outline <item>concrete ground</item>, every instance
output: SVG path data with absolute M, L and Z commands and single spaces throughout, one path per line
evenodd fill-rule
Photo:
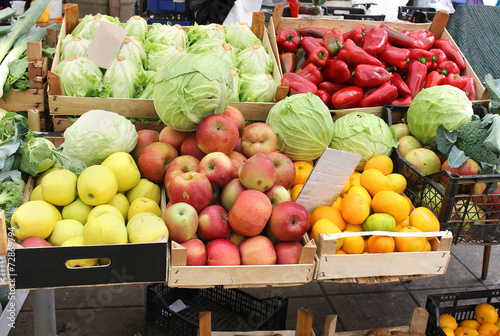
M 248 289 L 245 291 L 259 298 L 275 296 L 283 296 L 289 299 L 287 319 L 287 329 L 294 329 L 298 307 L 310 307 L 314 317 L 313 327 L 316 335 L 322 335 L 326 315 L 338 314 L 337 331 L 345 331 L 408 325 L 414 308 L 420 306 L 425 306 L 426 299 L 429 294 L 458 292 L 491 289 L 500 289 L 500 246 L 492 246 L 488 277 L 485 281 L 480 279 L 483 253 L 483 247 L 475 245 L 460 245 L 451 247 L 452 257 L 446 274 L 407 282 L 402 281 L 382 284 L 345 284 L 330 282 L 313 282 L 304 286 Z M 110 336 L 155 335 L 166 335 L 159 330 L 146 326 L 146 285 L 127 285 L 123 286 L 101 286 L 82 288 L 55 289 L 56 317 L 59 335 L 67 336 L 102 335 Z M 30 293 L 15 324 L 9 335 L 18 336 L 34 335 L 32 303 L 32 294 Z

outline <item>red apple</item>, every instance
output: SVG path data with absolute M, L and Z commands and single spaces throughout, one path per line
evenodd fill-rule
M 260 153 L 251 157 L 239 167 L 239 178 L 242 184 L 248 189 L 255 189 L 263 192 L 269 189 L 275 184 L 276 174 L 276 170 L 273 161 L 266 154 Z
M 52 246 L 51 244 L 44 239 L 34 236 L 26 239 L 20 245 L 26 248 L 27 247 L 39 247 Z
M 239 178 L 238 172 L 240 167 L 247 159 L 244 155 L 236 151 L 233 151 L 227 156 L 231 159 L 233 172 L 232 175 L 233 178 Z
M 290 201 L 279 203 L 273 210 L 269 222 L 270 229 L 276 238 L 281 241 L 299 241 L 309 228 L 309 215 L 306 209 L 303 205 Z
M 238 129 L 240 135 L 242 134 L 243 130 L 245 127 L 245 119 L 243 115 L 239 110 L 234 107 L 230 106 L 229 106 L 223 111 L 223 115 L 225 115 L 232 119 L 233 121 L 236 125 Z
M 143 149 L 137 161 L 137 165 L 142 177 L 156 183 L 160 183 L 164 182 L 166 170 L 171 161 L 176 158 L 178 154 L 174 147 L 168 144 L 160 142 L 154 142 Z
M 454 173 L 462 176 L 467 175 L 479 175 L 480 166 L 477 162 L 470 158 L 460 166 L 457 168 L 451 168 L 449 165 L 448 160 L 444 161 L 444 162 L 441 167 L 441 170 L 448 170 L 452 173 Z M 444 175 L 440 177 L 442 181 L 445 185 L 447 183 L 447 179 L 445 175 Z
M 286 201 L 291 201 L 291 196 L 289 190 L 284 187 L 281 185 L 275 184 L 275 185 L 265 192 L 266 196 L 271 200 L 273 210 L 278 204 L 279 204 Z
M 238 178 L 235 178 L 232 180 L 227 184 L 226 185 L 222 191 L 221 196 L 221 202 L 223 207 L 228 211 L 231 209 L 237 198 L 242 192 L 246 190 L 247 189 L 243 186 Z
M 203 119 L 196 131 L 196 140 L 199 148 L 206 154 L 213 152 L 220 152 L 228 154 L 233 150 L 237 143 L 239 138 L 238 128 L 231 118 L 227 116 L 219 114 L 214 114 Z
M 164 210 L 162 217 L 166 224 L 169 232 L 170 239 L 179 243 L 185 242 L 191 239 L 197 231 L 198 225 L 198 215 L 196 209 L 188 203 L 180 202 L 172 205 Z
M 137 132 L 138 136 L 137 143 L 134 149 L 130 154 L 134 159 L 137 162 L 138 159 L 140 154 L 145 147 L 152 143 L 160 141 L 159 140 L 159 132 L 158 132 L 154 130 L 144 129 Z
M 192 132 L 184 132 L 176 130 L 168 126 L 165 126 L 161 131 L 159 134 L 159 139 L 158 141 L 170 144 L 171 145 L 179 152 L 182 144 L 185 140 L 186 138 L 192 134 L 195 134 Z
M 210 241 L 216 239 L 224 239 L 228 236 L 230 232 L 230 228 L 228 220 L 228 212 L 222 207 L 218 205 L 211 205 L 202 210 L 199 215 L 198 235 L 205 241 Z
M 167 183 L 174 177 L 180 174 L 188 172 L 198 172 L 199 160 L 192 156 L 188 155 L 182 155 L 175 158 L 168 166 L 165 174 L 164 183 L 165 186 L 169 184 Z
M 199 212 L 209 204 L 212 197 L 212 190 L 210 182 L 206 176 L 196 172 L 190 172 L 186 173 L 180 174 L 171 179 L 166 187 L 169 200 L 174 204 L 181 202 L 187 203 L 191 205 Z
M 248 238 L 234 231 L 235 230 L 231 230 L 229 235 L 226 239 L 232 242 L 237 246 L 239 247 L 241 244 L 243 242 Z
M 267 265 L 276 264 L 277 257 L 276 252 L 274 246 L 270 240 L 267 237 L 260 235 L 246 239 L 239 247 L 241 258 L 242 265 Z
M 475 183 L 472 191 L 473 195 L 474 202 L 479 206 L 486 209 L 491 210 L 496 210 L 496 211 L 500 210 L 500 182 L 496 182 L 496 189 L 489 193 L 486 189 L 486 184 L 482 182 L 478 182 L 480 183 Z M 475 195 L 485 195 L 483 196 L 474 196 Z
M 201 160 L 199 165 L 198 172 L 206 176 L 213 185 L 219 186 L 223 186 L 232 179 L 233 167 L 231 159 L 225 154 L 221 152 L 213 152 L 208 154 Z
M 196 140 L 196 133 L 195 135 L 194 133 L 189 136 L 186 139 L 182 144 L 181 147 L 181 155 L 189 155 L 194 157 L 199 160 L 201 160 L 205 155 L 198 146 Z
M 267 154 L 272 160 L 275 166 L 276 172 L 276 179 L 275 183 L 283 186 L 288 189 L 291 187 L 293 182 L 295 178 L 295 167 L 292 161 L 284 154 L 280 152 L 273 152 Z
M 242 154 L 242 149 L 241 144 L 242 142 L 241 137 L 240 137 L 235 147 L 234 147 L 233 151 L 238 152 Z
M 272 204 L 268 197 L 262 192 L 255 190 L 245 190 L 238 196 L 234 204 L 229 212 L 229 223 L 233 230 L 240 234 L 248 237 L 255 236 L 261 233 L 270 217 L 272 210 Z
M 298 264 L 299 262 L 303 247 L 301 243 L 297 242 L 281 242 L 275 245 L 275 249 L 277 257 L 277 264 Z
M 207 261 L 207 257 L 206 248 L 204 244 L 201 240 L 197 239 L 191 239 L 181 244 L 181 245 L 187 249 L 187 253 L 186 266 L 193 266 L 206 265 Z
M 256 154 L 261 153 L 265 153 L 263 154 L 274 152 L 277 150 L 277 136 L 269 125 L 261 122 L 257 122 L 249 125 L 244 128 L 241 138 L 242 138 L 242 151 L 245 156 L 250 157 Z
M 207 265 L 240 265 L 241 261 L 239 249 L 235 244 L 230 241 L 223 239 L 215 239 L 210 242 L 206 245 L 207 255 Z

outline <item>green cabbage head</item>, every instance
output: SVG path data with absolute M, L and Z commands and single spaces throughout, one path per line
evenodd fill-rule
M 407 123 L 411 133 L 415 137 L 423 144 L 429 146 L 436 146 L 436 130 L 441 123 L 446 129 L 450 131 L 458 129 L 464 124 L 472 119 L 473 112 L 472 105 L 465 92 L 455 87 L 448 85 L 440 85 L 421 90 L 415 97 L 411 103 L 407 113 Z
M 332 138 L 332 134 L 333 121 L 328 108 L 319 97 L 311 93 L 297 94 L 285 98 L 273 106 L 269 112 L 266 122 L 273 130 L 277 134 L 278 142 L 277 150 L 282 152 L 288 156 L 291 160 L 298 161 L 309 161 L 318 158 L 329 144 Z
M 233 89 L 233 76 L 229 68 L 225 63 L 214 56 L 202 54 L 186 54 L 177 57 L 170 62 L 168 66 L 159 71 L 154 80 L 154 102 L 155 108 L 161 120 L 167 125 L 179 131 L 195 131 L 202 120 L 206 117 L 213 114 L 221 114 L 228 105 Z
M 329 147 L 339 150 L 360 154 L 364 156 L 356 168 L 356 170 L 362 170 L 369 159 L 378 155 L 385 155 L 389 156 L 398 145 L 394 131 L 378 116 L 361 112 L 351 112 L 335 121 L 333 125 L 333 135 Z
M 102 73 L 99 67 L 92 61 L 84 57 L 71 57 L 66 60 L 64 60 L 57 65 L 54 72 L 60 76 L 63 92 L 66 96 L 85 97 L 96 97 L 106 95 L 104 86 Z
M 114 25 L 118 27 L 122 26 L 118 18 L 107 15 L 96 14 L 96 15 L 89 14 L 85 15 L 78 25 L 76 26 L 72 32 L 72 35 L 89 40 L 92 40 L 101 22 L 106 22 Z

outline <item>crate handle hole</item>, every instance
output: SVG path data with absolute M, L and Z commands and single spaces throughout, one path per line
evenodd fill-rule
M 108 258 L 93 258 L 91 259 L 70 259 L 65 262 L 65 266 L 69 269 L 73 269 L 102 268 L 109 267 L 112 261 Z

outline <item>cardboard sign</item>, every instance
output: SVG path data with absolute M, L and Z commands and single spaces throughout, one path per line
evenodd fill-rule
M 356 167 L 363 157 L 363 155 L 327 148 L 326 148 L 316 163 L 313 170 L 298 196 L 295 202 L 303 205 L 310 214 L 317 208 L 321 206 L 331 206 L 336 199 L 354 171 Z
M 101 22 L 96 32 L 94 37 L 89 46 L 87 53 L 88 58 L 102 68 L 106 68 L 107 69 L 110 64 L 117 56 L 123 42 L 127 35 L 127 30 L 122 28 L 117 27 L 112 24 L 105 22 Z

